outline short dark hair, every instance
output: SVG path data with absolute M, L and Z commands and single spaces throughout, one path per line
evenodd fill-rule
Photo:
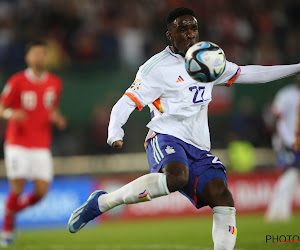
M 181 7 L 180 8 L 176 8 L 171 11 L 168 15 L 166 21 L 168 29 L 175 19 L 181 16 L 188 15 L 194 16 L 196 19 L 196 16 L 193 10 L 189 9 L 190 8 Z
M 25 53 L 28 53 L 31 48 L 35 46 L 47 46 L 47 42 L 45 40 L 41 39 L 35 39 L 37 40 L 33 40 L 27 43 L 25 50 Z

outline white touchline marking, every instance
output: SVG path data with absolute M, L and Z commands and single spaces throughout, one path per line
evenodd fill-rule
M 124 249 L 155 250 L 213 250 L 213 247 L 196 246 L 186 245 L 166 245 L 162 244 L 144 245 L 143 244 L 139 245 L 138 244 L 130 245 L 125 244 L 123 245 L 114 245 L 100 244 L 89 246 L 85 244 L 79 245 L 81 244 L 79 244 L 72 246 L 68 246 L 55 244 L 51 246 L 47 246 L 48 249 L 57 250 L 73 250 L 82 249 L 89 250 L 87 249 L 100 250 L 120 250 Z M 42 247 L 40 246 L 29 245 L 24 247 L 24 250 L 39 249 Z M 247 250 L 245 249 L 239 248 L 235 248 L 235 250 Z

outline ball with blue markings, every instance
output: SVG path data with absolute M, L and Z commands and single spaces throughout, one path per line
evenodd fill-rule
M 191 77 L 197 81 L 202 82 L 211 82 L 217 80 L 221 76 L 225 69 L 226 63 L 226 57 L 224 51 L 217 45 L 211 42 L 203 41 L 195 44 L 189 48 L 185 56 L 185 66 L 186 70 Z

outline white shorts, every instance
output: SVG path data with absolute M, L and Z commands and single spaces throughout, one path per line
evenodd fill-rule
M 40 180 L 44 180 L 48 182 L 51 182 L 53 178 L 53 165 L 51 153 L 49 149 L 33 149 L 20 146 L 13 145 L 9 145 L 4 147 L 4 155 L 7 175 L 8 179 L 19 179 Z

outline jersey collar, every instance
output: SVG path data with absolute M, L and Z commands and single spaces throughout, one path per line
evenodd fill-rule
M 180 54 L 176 54 L 171 50 L 170 46 L 168 46 L 164 49 L 174 57 L 178 59 L 183 58 Z
M 44 72 L 39 79 L 37 76 L 36 76 L 31 68 L 27 68 L 25 71 L 25 75 L 27 79 L 34 83 L 40 83 L 45 82 L 48 77 L 48 72 Z

